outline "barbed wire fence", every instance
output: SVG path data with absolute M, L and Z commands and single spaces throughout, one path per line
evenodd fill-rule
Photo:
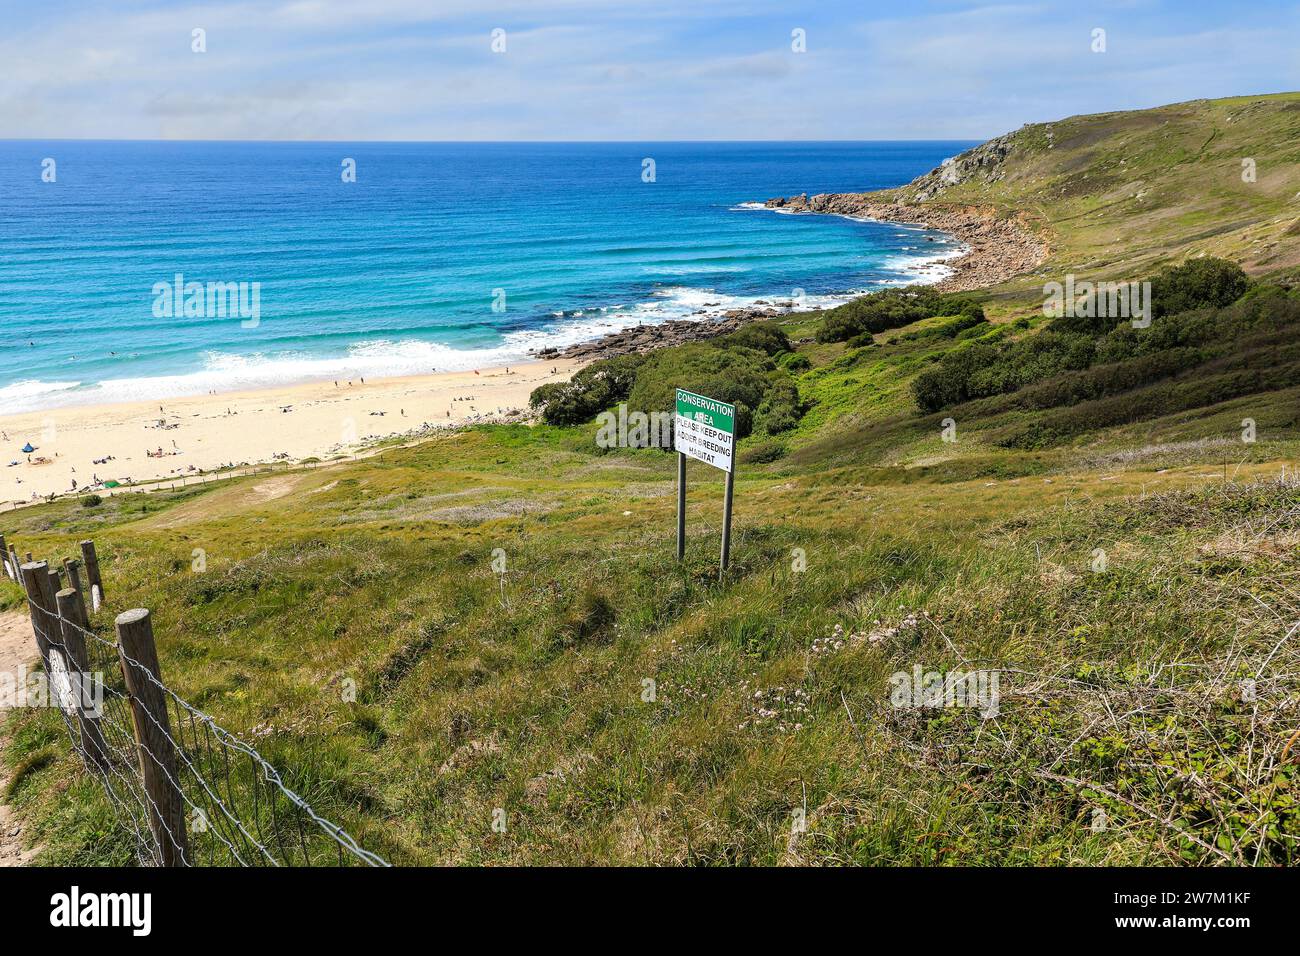
M 19 562 L 17 552 L 0 537 L 4 571 L 24 590 L 36 642 L 49 684 L 50 702 L 61 715 L 72 745 L 86 768 L 101 784 L 108 801 L 130 839 L 137 862 L 147 866 L 389 866 L 380 856 L 363 848 L 346 830 L 318 814 L 305 799 L 288 787 L 277 770 L 258 751 L 177 694 L 163 682 L 148 610 L 131 609 L 115 617 L 115 641 L 100 635 L 90 626 L 85 595 L 97 611 L 104 598 L 93 542 L 82 542 L 83 562 L 67 561 L 61 569 L 42 561 Z

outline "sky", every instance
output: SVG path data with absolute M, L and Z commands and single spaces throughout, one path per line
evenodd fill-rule
M 1111 2 L 972 3 L 953 0 L 774 2 L 763 0 L 93 0 L 0 0 L 0 138 L 319 140 L 757 140 L 984 139 L 1030 123 L 1084 113 L 1140 108 L 1199 98 L 1300 89 L 1300 1 L 1115 0 Z M 194 30 L 204 30 L 206 52 L 195 52 Z

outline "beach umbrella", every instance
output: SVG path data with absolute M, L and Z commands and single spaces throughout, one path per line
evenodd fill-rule
M 36 449 L 29 443 L 25 444 L 22 450 L 23 453 L 28 454 L 33 453 Z

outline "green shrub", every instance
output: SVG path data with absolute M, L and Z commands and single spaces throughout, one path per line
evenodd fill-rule
M 1156 319 L 1204 308 L 1220 308 L 1235 302 L 1248 291 L 1250 284 L 1243 270 L 1233 262 L 1215 258 L 1191 259 L 1181 265 L 1170 267 L 1147 279 L 1150 284 L 1150 318 Z M 1115 314 L 1101 304 L 1102 293 L 1098 292 L 1091 297 L 1091 306 L 1086 308 L 1078 304 L 1073 315 L 1064 315 L 1053 319 L 1047 327 L 1053 331 L 1078 335 L 1101 336 L 1129 326 L 1129 317 Z
M 754 412 L 763 402 L 773 384 L 768 375 L 777 367 L 765 354 L 749 348 L 722 348 L 702 343 L 693 343 L 651 353 L 637 375 L 635 384 L 627 400 L 630 411 L 641 411 L 648 414 L 675 410 L 675 390 L 680 387 L 736 406 L 737 438 L 744 438 L 752 429 Z
M 791 345 L 787 335 L 779 325 L 770 321 L 761 321 L 748 324 L 733 332 L 711 340 L 713 344 L 725 347 L 741 347 L 754 349 L 771 356 L 790 351 Z
M 771 383 L 770 387 L 758 408 L 755 422 L 756 428 L 769 434 L 777 434 L 795 428 L 803 414 L 797 386 L 784 372 L 769 376 Z
M 915 341 L 942 338 L 970 339 L 981 335 L 992 327 L 981 313 L 962 313 L 936 326 L 913 332 L 901 337 L 902 340 Z
M 934 412 L 972 399 L 1009 392 L 1052 375 L 1088 367 L 1093 360 L 1095 350 L 1091 339 L 1045 331 L 1016 341 L 998 343 L 976 342 L 961 346 L 944 355 L 937 367 L 924 371 L 913 383 L 913 395 L 924 412 Z
M 554 425 L 574 425 L 588 422 L 601 411 L 627 398 L 635 382 L 637 371 L 646 359 L 646 355 L 630 354 L 597 361 L 579 371 L 567 382 L 544 384 L 530 394 L 530 406 L 535 410 L 540 410 L 543 422 Z
M 569 382 L 545 384 L 534 390 L 529 402 L 546 423 L 556 425 L 582 425 L 619 402 L 627 402 L 629 413 L 637 411 L 649 414 L 674 411 L 676 388 L 684 388 L 737 406 L 737 438 L 745 437 L 752 430 L 757 413 L 766 432 L 774 434 L 794 427 L 803 413 L 797 388 L 784 367 L 780 369 L 770 355 L 787 350 L 790 344 L 783 330 L 772 323 L 759 322 L 713 340 L 660 349 L 644 355 L 629 355 L 598 361 L 576 373 Z
M 963 341 L 980 338 L 998 329 L 982 317 L 964 316 L 942 327 L 942 335 Z
M 1151 278 L 1152 316 L 1156 318 L 1205 307 L 1222 307 L 1230 304 L 1246 293 L 1250 283 L 1243 270 L 1235 263 L 1220 258 L 1206 257 L 1189 260 L 1179 266 L 1168 268 Z
M 812 369 L 812 363 L 808 356 L 800 353 L 791 354 L 782 364 L 784 368 L 791 372 L 800 372 Z
M 1130 393 L 1115 395 L 1046 412 L 1000 441 L 1003 446 L 1032 449 L 1044 447 L 1086 432 L 1212 405 L 1245 395 L 1290 387 L 1300 380 L 1300 361 L 1270 367 L 1238 369 L 1226 374 L 1167 381 Z
M 786 450 L 782 444 L 776 441 L 767 441 L 756 445 L 744 451 L 739 455 L 739 459 L 742 464 L 763 464 L 779 460 L 786 455 Z
M 953 349 L 912 382 L 918 406 L 928 413 L 972 401 L 962 414 L 981 418 L 1021 410 L 1037 412 L 1033 420 L 998 438 L 1000 444 L 1023 448 L 1041 448 L 1087 432 L 1204 407 L 1252 393 L 1282 388 L 1300 379 L 1300 298 L 1282 287 L 1253 291 L 1225 307 L 1200 307 L 1161 319 L 1143 330 L 1125 323 L 1098 337 L 1049 330 L 1015 341 L 990 342 L 986 339 Z
M 940 293 L 927 286 L 913 286 L 900 289 L 891 289 L 865 296 L 828 311 L 817 334 L 820 342 L 846 341 L 866 333 L 876 333 L 905 326 L 922 319 L 940 315 L 978 315 L 981 320 L 985 317 L 978 301 L 969 295 Z
M 81 499 L 81 506 L 85 508 L 93 508 L 101 505 L 103 501 L 102 497 L 96 494 L 91 494 Z
M 1034 407 L 1087 400 L 1142 384 L 1142 376 L 1173 376 L 1232 349 L 1241 336 L 1258 331 L 1288 327 L 1300 322 L 1300 306 L 1290 291 L 1275 287 L 1267 293 L 1245 295 L 1249 285 L 1239 267 L 1222 260 L 1198 259 L 1165 271 L 1152 278 L 1152 312 L 1162 318 L 1144 329 L 1136 329 L 1124 318 L 1062 317 L 1053 320 L 1043 332 L 1012 341 L 978 332 L 979 340 L 944 355 L 938 365 L 922 373 L 913 381 L 913 394 L 921 411 L 930 413 L 968 401 L 1015 392 L 1032 384 L 1066 376 L 1059 384 L 1035 392 Z M 1094 366 L 1118 366 L 1091 376 L 1068 376 Z M 1175 307 L 1181 309 L 1176 314 L 1163 311 Z M 1122 365 L 1137 359 L 1145 360 L 1130 366 Z M 966 329 L 979 329 L 973 321 Z

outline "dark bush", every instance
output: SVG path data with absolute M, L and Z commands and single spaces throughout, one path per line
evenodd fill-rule
M 102 497 L 96 494 L 91 494 L 81 499 L 81 506 L 85 508 L 93 508 L 99 506 L 103 501 Z
M 1012 342 L 974 342 L 960 346 L 943 356 L 938 366 L 922 373 L 913 383 L 913 392 L 919 407 L 926 412 L 934 412 L 972 399 L 1014 391 L 1028 384 L 1061 372 L 1086 368 L 1094 358 L 1094 347 L 1091 339 L 1046 331 Z
M 955 349 L 942 357 L 939 364 L 921 373 L 912 383 L 913 394 L 921 410 L 928 413 L 959 404 L 971 397 L 968 386 L 969 380 L 978 369 L 992 363 L 996 355 L 992 348 L 977 343 Z
M 1086 432 L 1208 406 L 1249 394 L 1291 387 L 1300 379 L 1300 362 L 1272 367 L 1236 370 L 1225 374 L 1181 380 L 1169 380 L 1131 393 L 1121 394 L 1050 411 L 1001 441 L 1004 446 L 1024 448 L 1041 448 Z
M 1179 266 L 1168 268 L 1151 278 L 1152 312 L 1154 319 L 1204 307 L 1222 307 L 1230 304 L 1245 294 L 1249 285 L 1247 276 L 1238 264 L 1219 258 L 1208 257 L 1189 260 Z
M 972 316 L 964 316 L 944 326 L 942 334 L 946 336 L 950 336 L 963 341 L 981 338 L 993 331 L 1002 328 L 994 326 L 985 319 Z
M 774 441 L 765 441 L 741 453 L 739 459 L 742 464 L 763 464 L 779 460 L 786 455 L 786 450 L 781 443 Z
M 755 423 L 756 428 L 769 434 L 778 434 L 796 427 L 803 414 L 797 386 L 784 372 L 768 376 L 771 383 L 770 387 L 758 408 Z
M 741 347 L 754 349 L 765 353 L 770 356 L 789 351 L 791 346 L 787 335 L 779 325 L 770 321 L 760 321 L 743 326 L 736 331 L 712 340 L 713 344 L 726 347 Z
M 588 422 L 601 411 L 627 398 L 635 382 L 637 371 L 646 359 L 646 355 L 630 354 L 597 361 L 579 371 L 567 382 L 545 384 L 534 390 L 530 397 L 530 407 L 540 411 L 543 422 L 554 425 L 573 425 Z
M 1256 287 L 1228 306 L 1202 306 L 1163 318 L 1142 330 L 1123 323 L 1101 337 L 1047 331 L 1012 342 L 981 341 L 954 349 L 913 381 L 914 394 L 921 409 L 930 412 L 973 401 L 962 413 L 968 417 L 985 417 L 1018 410 L 1035 411 L 1035 417 L 997 440 L 1014 447 L 1039 448 L 1094 430 L 1200 408 L 1248 394 L 1286 388 L 1300 379 L 1300 296 L 1277 286 L 1266 289 Z
M 1196 309 L 1224 307 L 1241 298 L 1250 287 L 1249 280 L 1239 266 L 1226 260 L 1213 258 L 1191 259 L 1181 265 L 1167 268 L 1146 280 L 1150 285 L 1150 318 L 1155 319 L 1185 313 Z M 1093 295 L 1081 298 L 1076 301 L 1073 315 L 1063 315 L 1053 319 L 1047 327 L 1053 331 L 1079 335 L 1102 336 L 1121 328 L 1129 327 L 1132 315 L 1125 316 L 1106 304 L 1107 294 L 1098 289 Z M 1129 286 L 1126 294 L 1130 295 L 1139 288 L 1136 283 Z
M 812 369 L 812 363 L 807 355 L 797 353 L 790 356 L 783 364 L 786 369 L 791 372 L 800 372 Z
M 818 340 L 822 342 L 846 341 L 864 333 L 876 333 L 905 326 L 921 319 L 944 315 L 978 315 L 981 319 L 985 316 L 979 302 L 969 295 L 940 293 L 928 286 L 914 286 L 901 289 L 887 290 L 862 297 L 828 311 L 817 334 Z
M 770 322 L 759 322 L 713 340 L 660 349 L 645 355 L 629 355 L 598 361 L 576 373 L 569 382 L 546 384 L 534 390 L 529 404 L 540 411 L 543 422 L 555 425 L 581 425 L 620 402 L 627 402 L 629 412 L 673 412 L 676 388 L 684 388 L 737 406 L 737 437 L 745 437 L 752 429 L 756 412 L 762 417 L 764 429 L 773 434 L 794 427 L 802 414 L 797 387 L 784 368 L 779 368 L 770 355 L 786 352 L 790 343 L 783 330 Z M 787 364 L 809 368 L 806 357 L 794 356 Z
M 650 354 L 638 373 L 635 384 L 627 400 L 630 411 L 641 411 L 649 415 L 655 412 L 670 412 L 674 410 L 676 389 L 680 387 L 736 406 L 737 438 L 744 438 L 752 429 L 754 412 L 764 400 L 773 384 L 769 376 L 776 366 L 764 353 L 746 348 L 720 348 L 709 344 L 692 343 L 683 346 L 656 351 Z

